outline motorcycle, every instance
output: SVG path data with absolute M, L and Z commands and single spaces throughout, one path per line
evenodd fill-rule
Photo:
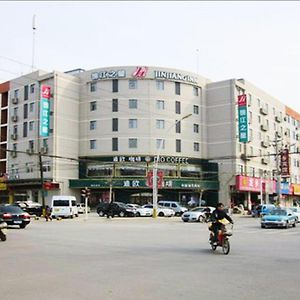
M 0 221 L 0 240 L 2 241 L 6 241 L 7 237 L 7 232 L 6 234 L 7 228 L 7 223 L 5 223 L 1 218 Z
M 209 241 L 212 249 L 214 252 L 217 248 L 218 247 L 222 247 L 222 250 L 224 255 L 228 255 L 230 251 L 230 248 L 229 237 L 232 236 L 233 224 L 231 224 L 228 220 L 224 219 L 217 221 L 222 224 L 221 229 L 220 231 L 219 229 L 218 236 L 217 245 L 213 243 L 213 240 L 214 234 L 211 229 L 212 224 L 211 223 L 209 224 L 210 236 Z

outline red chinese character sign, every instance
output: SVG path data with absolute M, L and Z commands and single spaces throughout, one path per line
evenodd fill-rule
M 51 87 L 49 86 L 43 85 L 42 88 L 42 97 L 40 98 L 50 99 L 51 95 Z
M 137 67 L 133 74 L 132 75 L 133 77 L 138 78 L 144 78 L 146 76 L 148 68 L 146 67 Z
M 158 169 L 157 174 L 157 185 L 158 189 L 161 188 L 162 188 L 163 184 L 163 171 L 159 171 Z M 149 171 L 147 175 L 147 186 L 151 188 L 153 188 L 153 171 Z
M 289 169 L 289 150 L 287 149 L 283 149 L 281 153 L 281 176 L 284 177 L 289 177 L 290 174 Z

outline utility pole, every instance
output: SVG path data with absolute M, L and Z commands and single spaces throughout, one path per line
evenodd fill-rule
M 279 206 L 280 202 L 281 196 L 281 177 L 280 173 L 279 156 L 279 152 L 278 141 L 279 143 L 278 137 L 278 133 L 276 130 L 275 137 L 275 149 L 276 157 L 275 155 L 276 161 L 276 178 L 277 182 L 276 186 L 277 190 L 276 191 L 278 199 L 277 201 Z
M 46 213 L 45 208 L 45 201 L 44 186 L 44 182 L 43 165 L 41 152 L 38 153 L 39 159 L 40 174 L 41 188 L 42 204 L 43 215 L 45 218 Z

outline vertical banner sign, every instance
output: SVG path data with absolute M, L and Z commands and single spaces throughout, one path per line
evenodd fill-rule
M 283 149 L 281 153 L 281 176 L 284 177 L 289 177 L 290 174 L 289 169 L 289 150 L 287 149 Z
M 245 94 L 238 96 L 238 112 L 239 132 L 239 142 L 247 143 L 248 141 L 248 120 L 247 103 L 247 99 Z
M 50 86 L 42 85 L 41 90 L 40 109 L 40 136 L 43 137 L 48 137 L 49 135 L 50 115 L 50 104 L 51 88 Z

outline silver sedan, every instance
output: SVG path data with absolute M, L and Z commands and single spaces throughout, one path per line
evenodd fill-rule
M 184 213 L 181 217 L 184 222 L 203 222 L 205 218 L 205 211 L 203 210 L 207 207 L 196 207 L 191 210 Z M 212 212 L 216 209 L 213 207 L 209 207 L 211 212 Z

